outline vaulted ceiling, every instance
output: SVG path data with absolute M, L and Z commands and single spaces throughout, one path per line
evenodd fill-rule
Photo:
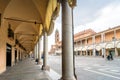
M 11 23 L 11 27 L 15 34 L 15 38 L 20 42 L 23 47 L 29 51 L 33 49 L 34 47 L 34 46 L 38 40 L 41 37 L 43 29 L 44 26 L 45 32 L 47 32 L 49 36 L 51 34 L 54 27 L 54 20 L 57 16 L 59 11 L 59 7 L 60 7 L 59 3 L 57 1 L 59 0 L 0 0 L 0 12 L 2 15 L 3 19 L 5 19 L 10 25 Z

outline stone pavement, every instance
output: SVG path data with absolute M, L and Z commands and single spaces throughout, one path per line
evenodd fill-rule
M 47 71 L 45 71 L 41 70 L 41 66 L 36 64 L 34 60 L 30 59 L 25 59 L 27 60 L 24 60 L 20 62 L 18 62 L 15 66 L 7 68 L 6 72 L 5 72 L 2 74 L 0 74 L 0 80 L 52 80 L 49 75 Z
M 94 56 L 96 57 L 90 56 L 75 56 L 75 69 L 77 77 L 77 80 L 120 80 L 120 57 L 115 58 L 114 56 L 114 60 L 109 61 L 101 57 Z M 62 56 L 49 56 L 48 59 L 48 63 L 50 67 L 54 70 L 60 75 L 62 74 L 62 69 L 61 65 L 62 66 L 61 62 Z

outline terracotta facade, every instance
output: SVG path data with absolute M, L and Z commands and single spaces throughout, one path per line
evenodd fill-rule
M 114 56 L 120 56 L 120 26 L 118 26 L 116 27 L 107 29 L 107 30 L 100 32 L 96 33 L 96 32 L 90 29 L 85 30 L 75 34 L 74 37 L 74 53 L 77 55 L 97 56 L 101 56 L 105 55 L 105 56 L 109 55 L 110 51 L 113 55 Z M 50 53 L 53 54 L 57 54 L 61 55 L 62 51 L 61 50 L 61 41 L 59 41 L 59 46 L 58 44 L 52 46 L 51 49 Z M 105 49 L 105 52 L 102 52 L 102 49 Z M 54 48 L 52 47 L 54 46 Z

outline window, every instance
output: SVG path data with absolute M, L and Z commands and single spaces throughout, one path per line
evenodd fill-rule
M 115 37 L 112 37 L 112 40 L 115 40 Z

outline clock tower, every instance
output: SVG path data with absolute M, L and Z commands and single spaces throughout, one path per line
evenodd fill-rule
M 59 32 L 56 28 L 55 35 L 55 43 L 56 45 L 59 41 Z

